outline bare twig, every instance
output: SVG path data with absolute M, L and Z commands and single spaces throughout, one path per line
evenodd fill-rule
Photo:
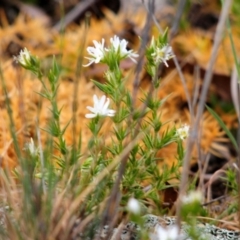
M 87 225 L 91 222 L 96 218 L 96 212 L 93 212 L 91 213 L 83 219 L 81 219 L 79 225 L 75 228 L 74 229 L 71 235 L 72 239 L 76 239 L 78 234 L 83 232 Z M 98 207 L 101 210 L 99 211 L 98 212 L 98 213 L 102 213 L 101 212 L 105 206 L 106 202 L 106 200 L 104 200 L 104 201 L 100 203 Z
M 204 203 L 203 205 L 202 203 L 202 206 L 206 206 L 216 202 L 220 200 L 222 200 L 228 197 L 226 196 L 228 195 L 222 195 L 222 196 L 215 198 L 209 201 Z
M 237 115 L 238 121 L 239 126 L 238 127 L 237 138 L 238 146 L 240 146 L 240 105 L 239 103 L 240 99 L 240 95 L 239 78 L 237 70 L 237 68 L 235 65 L 231 78 L 231 94 L 235 110 Z M 237 163 L 238 169 L 240 166 L 240 154 L 238 149 L 235 150 L 238 151 L 237 158 Z M 239 188 L 240 186 L 240 174 L 238 171 L 237 174 L 237 180 L 236 178 Z M 238 205 L 240 208 L 240 195 L 239 193 Z M 240 211 L 238 214 L 239 221 L 239 225 L 240 223 Z M 240 193 L 240 191 L 238 188 L 238 192 Z M 239 226 L 240 229 L 240 225 Z
M 180 65 L 176 57 L 174 57 L 173 60 L 176 67 L 181 81 L 185 92 L 188 104 L 190 114 L 191 118 L 192 122 L 193 120 L 194 115 L 191 102 L 190 94 L 188 90 L 185 78 L 180 66 Z
M 220 174 L 226 173 L 226 171 L 221 169 L 219 170 L 218 170 L 212 175 L 207 184 L 207 202 L 210 202 L 212 199 L 212 194 L 211 187 L 213 183 Z
M 126 224 L 126 219 L 125 221 L 123 220 L 119 225 L 115 232 L 113 234 L 110 240 L 116 240 L 120 239 L 122 231 Z
M 94 3 L 98 1 L 99 0 L 84 0 L 86 1 L 81 1 L 77 4 L 75 6 L 72 10 L 68 12 L 64 18 L 62 19 L 56 24 L 52 27 L 56 30 L 59 31 L 62 29 L 66 28 L 66 26 L 70 24 L 72 22 L 87 9 Z
M 178 9 L 176 14 L 175 17 L 173 25 L 171 29 L 170 36 L 171 34 L 171 38 L 177 33 L 180 20 L 181 17 L 183 13 L 185 5 L 186 5 L 186 0 L 180 0 L 177 8 Z
M 141 45 L 139 51 L 139 60 L 137 64 L 136 71 L 136 76 L 133 85 L 133 95 L 132 93 L 133 99 L 133 108 L 134 108 L 136 100 L 140 82 L 140 74 L 142 70 L 144 61 L 145 49 L 146 46 L 149 40 L 149 32 L 151 28 L 151 17 L 153 13 L 154 5 L 154 0 L 151 0 L 149 3 L 148 13 L 146 21 L 144 28 L 142 32 L 141 41 Z
M 194 67 L 194 91 L 192 101 L 192 106 L 193 112 L 196 106 L 197 106 L 197 102 L 199 94 L 200 86 L 200 69 L 198 65 Z
M 238 77 L 237 70 L 236 66 L 235 66 L 232 73 L 231 80 L 231 95 L 235 110 L 237 114 L 239 125 L 240 123 L 240 111 L 239 96 L 240 98 L 239 91 L 239 87 L 238 80 L 239 82 Z
M 84 49 L 86 42 L 87 35 L 88 29 L 88 20 L 89 22 L 88 16 L 86 16 L 85 21 L 85 29 L 84 29 L 81 41 L 81 44 L 79 52 L 77 61 L 77 65 L 75 75 L 74 87 L 73 94 L 72 113 L 72 124 L 73 146 L 73 153 L 76 154 L 76 145 L 77 141 L 76 139 L 77 125 L 77 118 L 78 100 L 78 95 L 79 83 L 82 72 L 83 57 Z M 78 156 L 74 156 L 75 159 Z
M 210 154 L 208 154 L 206 155 L 204 160 L 204 164 L 202 164 L 202 160 L 200 156 L 201 152 L 200 154 L 200 144 L 198 144 L 198 158 L 199 174 L 199 187 L 201 192 L 203 192 L 204 182 L 205 178 L 204 177 L 206 173 L 209 162 L 210 156 Z

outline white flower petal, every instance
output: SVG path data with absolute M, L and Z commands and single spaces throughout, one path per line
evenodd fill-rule
M 88 64 L 82 65 L 86 67 L 87 66 L 91 65 L 93 63 L 98 63 L 102 61 L 104 59 L 105 55 L 105 50 L 104 45 L 105 41 L 103 38 L 101 43 L 96 41 L 97 40 L 93 40 L 94 47 L 90 46 L 92 47 L 87 47 L 87 51 L 91 57 L 85 57 L 91 61 Z
M 106 112 L 110 103 L 110 101 L 108 97 L 106 101 L 106 103 L 104 100 L 105 104 L 103 104 L 102 109 L 103 112 Z
M 25 49 L 22 49 L 17 57 L 15 55 L 14 58 L 15 61 L 20 63 L 21 65 L 26 66 L 28 65 L 30 60 L 31 60 L 31 55 L 27 48 L 23 48 Z
M 98 97 L 94 94 L 93 99 L 94 104 L 94 108 L 97 108 L 99 103 Z
M 164 63 L 167 68 L 168 66 L 167 61 L 174 57 L 172 50 L 172 47 L 168 45 L 166 45 L 160 48 L 155 46 L 155 45 L 151 43 L 152 46 L 155 50 L 155 52 L 150 55 L 154 58 L 154 59 L 156 63 L 160 63 L 162 62 Z
M 91 60 L 88 64 L 85 64 L 82 66 L 86 67 L 90 66 L 94 61 L 95 60 Z
M 128 42 L 125 39 L 121 40 L 120 40 L 118 36 L 115 35 L 114 37 L 110 39 L 110 41 L 114 50 L 115 54 L 119 54 L 120 59 L 129 58 L 134 62 L 136 62 L 136 60 L 134 58 L 138 57 L 138 54 L 132 52 L 134 51 L 130 50 L 127 50 L 127 46 Z M 109 52 L 109 49 L 108 50 Z
M 94 118 L 98 115 L 97 114 L 89 113 L 90 114 L 85 114 L 85 117 L 88 118 Z
M 177 225 L 167 226 L 169 227 L 164 228 L 159 225 L 157 225 L 155 231 L 156 229 L 156 231 L 158 238 L 158 239 L 165 240 L 174 240 L 181 239 L 181 233 L 179 236 L 179 230 Z
M 167 68 L 168 66 L 167 61 L 163 59 L 163 63 L 164 63 Z
M 97 115 L 102 116 L 107 116 L 111 117 L 114 116 L 116 111 L 111 109 L 108 109 L 110 102 L 109 98 L 105 98 L 107 97 L 104 95 L 100 98 L 99 98 L 95 95 L 93 95 L 93 99 L 94 105 L 93 107 L 87 106 L 86 108 L 92 112 L 93 113 L 86 114 L 85 117 L 88 118 L 93 118 L 97 116 Z
M 104 105 L 106 98 L 106 97 L 104 94 L 100 99 L 98 103 L 98 108 L 102 110 L 103 108 L 104 110 Z
M 196 202 L 197 202 L 201 203 L 203 200 L 203 196 L 201 192 L 199 191 L 192 191 L 187 195 L 182 197 L 182 202 L 185 204 L 190 204 Z
M 108 109 L 108 116 L 111 116 L 109 115 L 114 116 L 116 112 L 115 110 Z
M 176 132 L 178 137 L 183 140 L 187 138 L 189 134 L 189 129 L 190 127 L 189 126 L 185 124 L 186 125 L 181 126 L 183 127 L 178 128 Z
M 137 61 L 133 58 L 130 56 L 128 57 L 135 63 L 137 63 Z
M 87 106 L 86 108 L 92 112 L 95 113 L 95 111 L 96 111 L 94 107 Z
M 141 210 L 141 207 L 138 200 L 134 198 L 130 198 L 127 204 L 127 207 L 128 211 L 134 214 L 140 214 Z

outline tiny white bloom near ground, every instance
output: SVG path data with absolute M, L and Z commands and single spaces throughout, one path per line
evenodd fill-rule
M 14 60 L 24 66 L 27 66 L 28 65 L 31 58 L 31 54 L 30 53 L 27 49 L 28 48 L 23 48 L 25 49 L 21 50 L 18 56 L 14 56 Z
M 163 46 L 162 48 L 156 47 L 156 51 L 155 52 L 151 54 L 154 58 L 157 63 L 160 63 L 163 62 L 167 68 L 168 66 L 167 61 L 174 57 L 172 50 L 172 47 L 168 45 Z
M 201 203 L 203 200 L 203 196 L 201 192 L 199 191 L 191 191 L 187 196 L 183 196 L 182 198 L 182 202 L 185 204 L 190 204 L 196 202 L 197 202 Z
M 94 47 L 87 47 L 87 50 L 89 54 L 92 57 L 84 57 L 89 60 L 89 63 L 85 65 L 82 66 L 86 67 L 92 64 L 93 63 L 98 63 L 102 61 L 100 60 L 103 60 L 105 56 L 105 50 L 104 45 L 105 41 L 106 40 L 102 39 L 102 42 L 98 42 L 95 40 L 93 41 L 94 45 Z
M 128 211 L 134 214 L 140 214 L 141 208 L 139 202 L 139 201 L 134 198 L 130 198 L 127 204 L 127 207 Z
M 157 225 L 155 229 L 156 235 L 158 237 L 154 239 L 161 240 L 177 240 L 181 239 L 181 237 L 179 233 L 179 229 L 178 229 L 177 225 L 173 225 L 166 228 L 164 228 L 159 225 Z
M 133 52 L 133 50 L 127 50 L 127 46 L 128 42 L 125 39 L 121 40 L 120 40 L 118 36 L 115 35 L 114 37 L 110 39 L 110 41 L 116 54 L 119 54 L 121 59 L 123 58 L 127 58 L 129 57 L 132 61 L 136 63 L 136 60 L 134 58 L 138 57 L 139 55 Z M 109 51 L 109 50 L 110 49 L 106 50 Z
M 181 126 L 183 127 L 178 128 L 176 132 L 179 138 L 183 140 L 187 138 L 189 134 L 189 126 L 185 124 L 186 125 Z
M 109 98 L 105 98 L 107 97 L 104 95 L 100 98 L 98 100 L 98 98 L 95 94 L 93 97 L 94 106 L 93 107 L 87 106 L 87 109 L 91 111 L 93 113 L 89 113 L 84 116 L 87 118 L 94 118 L 98 116 L 107 116 L 112 117 L 114 116 L 116 111 L 111 109 L 108 109 L 110 102 Z

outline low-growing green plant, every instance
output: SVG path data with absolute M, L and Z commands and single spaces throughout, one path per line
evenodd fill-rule
M 100 62 L 106 64 L 108 68 L 104 74 L 104 83 L 92 80 L 95 85 L 103 92 L 102 96 L 93 95 L 93 105 L 86 108 L 91 112 L 84 116 L 89 119 L 88 127 L 92 134 L 87 151 L 81 152 L 80 146 L 77 150 L 77 155 L 70 152 L 76 149 L 66 145 L 64 134 L 68 126 L 61 128 L 60 119 L 62 106 L 59 106 L 57 100 L 58 88 L 61 83 L 61 70 L 55 58 L 47 76 L 42 72 L 40 60 L 26 49 L 22 50 L 15 59 L 23 67 L 37 76 L 42 85 L 42 90 L 38 94 L 49 101 L 51 117 L 46 129 L 35 128 L 38 131 L 46 131 L 48 136 L 47 141 L 43 144 L 38 134 L 27 142 L 22 152 L 21 165 L 14 172 L 18 182 L 13 185 L 18 193 L 20 207 L 11 201 L 6 201 L 9 208 L 5 214 L 8 220 L 6 237 L 12 239 L 70 239 L 70 235 L 74 237 L 80 232 L 86 237 L 95 238 L 97 226 L 115 224 L 117 215 L 122 213 L 141 225 L 141 215 L 148 212 L 147 208 L 150 202 L 154 203 L 154 213 L 163 212 L 158 192 L 169 187 L 168 182 L 174 178 L 179 178 L 179 171 L 184 155 L 183 141 L 188 137 L 189 126 L 185 125 L 181 128 L 169 127 L 166 131 L 161 130 L 166 123 L 161 121 L 161 107 L 164 103 L 164 99 L 159 99 L 157 92 L 161 86 L 161 81 L 158 77 L 159 64 L 164 64 L 168 66 L 167 61 L 174 57 L 171 47 L 167 44 L 167 32 L 152 41 L 146 49 L 146 69 L 152 79 L 151 89 L 139 99 L 142 104 L 137 105 L 134 97 L 126 86 L 127 79 L 119 65 L 122 60 L 128 58 L 137 63 L 138 54 L 127 48 L 127 41 L 116 36 L 110 39 L 110 45 L 106 48 L 104 39 L 100 42 L 94 41 L 94 47 L 87 47 L 89 63 L 85 66 Z M 172 143 L 176 143 L 178 151 L 176 164 L 170 167 L 161 163 L 162 169 L 159 169 L 159 163 L 164 160 L 159 158 L 157 154 L 162 149 Z M 108 121 L 108 133 L 102 129 L 105 121 Z M 4 179 L 5 190 L 10 191 L 7 178 Z M 77 226 L 78 231 L 73 229 L 78 218 L 80 222 Z

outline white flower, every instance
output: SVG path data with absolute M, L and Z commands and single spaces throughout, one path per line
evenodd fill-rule
M 134 198 L 130 198 L 128 202 L 127 207 L 128 211 L 134 214 L 140 214 L 141 208 L 139 203 L 138 200 L 137 200 Z
M 185 204 L 190 204 L 196 202 L 197 202 L 201 203 L 203 200 L 203 196 L 201 192 L 199 191 L 192 191 L 186 196 L 182 197 L 182 202 Z
M 37 156 L 39 150 L 38 149 L 37 147 L 36 149 L 34 142 L 32 138 L 31 138 L 29 143 L 26 144 L 26 148 L 24 149 L 27 149 L 32 156 Z
M 168 66 L 167 61 L 174 57 L 172 50 L 172 47 L 167 44 L 167 45 L 164 46 L 160 48 L 158 47 L 155 48 L 155 52 L 150 55 L 155 59 L 155 61 L 158 63 L 160 63 L 163 62 L 167 68 Z
M 114 116 L 116 111 L 111 109 L 108 109 L 110 102 L 109 98 L 105 98 L 107 97 L 104 95 L 100 98 L 98 100 L 98 98 L 95 94 L 93 97 L 94 105 L 93 107 L 87 106 L 87 109 L 91 111 L 93 113 L 86 114 L 85 117 L 88 118 L 94 118 L 99 115 L 100 116 L 107 116 L 111 117 Z
M 189 134 L 189 126 L 185 124 L 186 125 L 181 126 L 183 127 L 178 128 L 176 132 L 179 138 L 183 140 L 187 138 Z
M 18 56 L 14 56 L 14 59 L 15 61 L 20 63 L 21 65 L 26 66 L 29 64 L 31 58 L 31 54 L 30 53 L 27 49 L 28 48 L 23 48 L 25 49 L 21 50 Z
M 179 230 L 177 226 L 178 225 L 173 225 L 166 228 L 164 228 L 159 225 L 158 224 L 155 228 L 155 232 L 154 236 L 156 234 L 157 236 L 157 238 L 154 237 L 154 239 L 163 240 L 177 240 L 181 239 L 181 234 L 179 234 Z M 153 239 L 153 236 L 152 237 Z
M 115 52 L 120 55 L 120 59 L 126 58 L 129 57 L 132 61 L 136 63 L 136 60 L 134 58 L 138 57 L 139 55 L 133 52 L 133 50 L 127 50 L 127 46 L 128 42 L 125 39 L 121 40 L 120 40 L 118 36 L 115 35 L 114 37 L 110 39 L 110 41 L 112 45 Z M 106 50 L 109 51 L 109 49 Z
M 84 57 L 90 61 L 88 64 L 84 65 L 82 65 L 86 67 L 92 64 L 93 63 L 98 63 L 102 60 L 104 59 L 105 55 L 105 50 L 104 45 L 105 41 L 103 38 L 101 43 L 96 41 L 95 39 L 93 42 L 95 47 L 88 47 L 87 50 L 89 54 L 92 57 Z

